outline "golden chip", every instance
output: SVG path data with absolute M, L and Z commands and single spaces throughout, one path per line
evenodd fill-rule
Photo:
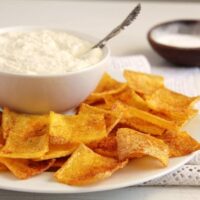
M 172 120 L 176 122 L 176 123 L 179 127 L 183 127 L 188 121 L 198 114 L 199 111 L 195 109 L 190 108 L 190 109 L 187 110 L 185 114 L 183 114 L 179 113 L 178 116 L 174 117 L 176 116 L 171 116 L 174 114 L 169 114 L 172 115 L 167 117 L 170 118 L 170 120 Z M 176 113 L 175 115 L 177 115 Z
M 122 83 L 112 78 L 109 74 L 105 73 L 102 78 L 95 91 L 79 107 L 78 115 L 63 115 L 52 112 L 48 115 L 35 115 L 15 113 L 5 108 L 2 114 L 0 111 L 0 171 L 9 171 L 15 176 L 20 179 L 25 179 L 41 173 L 45 171 L 56 171 L 55 177 L 59 182 L 71 185 L 84 185 L 94 183 L 111 176 L 116 171 L 128 164 L 128 160 L 146 156 L 155 158 L 163 164 L 163 166 L 167 166 L 169 157 L 183 156 L 200 149 L 200 144 L 186 132 L 180 130 L 182 125 L 199 112 L 193 108 L 194 104 L 200 97 L 188 97 L 165 88 L 163 78 L 159 76 L 126 70 L 123 74 L 128 83 Z
M 146 155 L 156 158 L 162 162 L 164 166 L 167 166 L 168 162 L 169 153 L 168 146 L 161 140 L 151 136 L 126 128 L 121 128 L 123 129 L 118 129 L 117 133 L 117 137 L 118 155 L 120 160 L 122 160 L 140 157 Z
M 147 102 L 151 108 L 160 112 L 168 113 L 167 111 L 177 112 L 181 112 L 187 110 L 198 100 L 199 100 L 199 97 L 189 97 L 179 93 L 177 93 L 166 88 L 160 88 L 151 95 L 152 96 L 147 97 Z
M 103 156 L 114 158 L 118 158 L 117 149 L 117 144 L 116 137 L 114 136 L 109 136 L 107 137 L 106 137 L 101 140 L 96 142 L 96 141 L 89 144 L 88 146 L 95 152 Z
M 136 107 L 143 110 L 149 110 L 149 109 L 145 101 L 136 93 L 128 87 L 125 88 L 125 89 L 118 93 L 114 94 L 105 95 L 104 99 L 109 108 L 110 107 L 117 101 L 120 101 L 126 104 L 131 106 Z
M 5 141 L 3 135 L 2 127 L 0 127 L 0 149 L 3 145 L 4 147 Z
M 186 119 L 190 117 L 191 113 L 194 113 L 194 110 L 191 110 L 192 105 L 198 100 L 199 100 L 199 97 L 189 97 L 172 91 L 166 88 L 161 88 L 155 92 L 150 96 L 147 97 L 146 101 L 149 107 L 154 110 L 158 112 L 162 113 L 176 121 L 180 120 L 184 120 L 186 117 Z
M 1 163 L 0 164 L 0 172 L 7 171 L 8 170 L 6 166 Z
M 91 95 L 83 102 L 90 105 L 99 104 L 105 104 L 104 99 L 104 94 L 102 95 L 96 95 L 92 93 L 93 94 L 89 94 Z
M 191 153 L 195 151 L 200 149 L 200 144 L 194 139 L 186 132 L 172 132 L 168 131 L 163 134 L 164 135 L 157 137 L 163 140 L 169 147 L 170 157 L 177 157 L 186 155 Z
M 108 92 L 108 91 L 112 93 L 113 90 L 114 92 L 120 88 L 120 86 L 124 85 L 124 83 L 119 82 L 113 79 L 109 74 L 105 73 L 100 81 L 100 82 L 97 87 L 93 93 L 99 93 Z
M 104 101 L 95 103 L 91 105 L 91 106 L 102 109 L 106 110 L 110 110 L 112 108 L 106 104 L 105 101 L 104 99 Z M 89 105 L 88 103 L 87 105 Z
M 43 156 L 47 151 L 48 153 L 48 135 L 49 117 L 45 115 L 44 116 L 23 114 L 20 114 L 12 112 L 7 109 L 5 109 L 3 113 L 3 132 L 4 131 L 6 130 L 6 142 L 0 152 L 0 157 L 19 158 L 35 158 Z M 6 121 L 4 121 L 5 118 L 4 115 L 6 115 Z
M 49 171 L 56 171 L 60 168 L 61 168 L 63 164 L 67 161 L 68 157 L 63 157 L 61 158 L 57 158 L 56 160 L 48 170 Z
M 43 172 L 49 169 L 55 161 L 56 160 L 50 160 L 37 162 L 29 160 L 21 159 L 20 159 L 1 158 L 0 159 L 0 163 L 1 163 L 7 167 L 11 172 L 13 175 L 20 179 L 26 179 L 30 177 L 34 176 Z
M 126 70 L 124 72 L 124 76 L 128 83 L 128 86 L 134 90 L 136 92 L 142 95 L 150 95 L 158 89 L 164 87 L 164 82 L 163 77 L 155 75 L 138 72 Z
M 49 151 L 47 153 L 40 157 L 33 160 L 41 161 L 42 160 L 46 160 L 55 158 L 59 158 L 71 155 L 76 149 L 79 146 L 76 144 L 49 144 Z
M 164 119 L 152 114 L 124 104 L 120 102 L 116 102 L 116 103 L 113 108 L 113 112 L 117 115 L 118 115 L 123 112 L 123 116 L 121 122 L 130 126 L 143 132 L 149 131 L 150 134 L 158 135 L 162 134 L 165 129 L 170 130 L 177 130 L 178 128 L 175 124 L 175 123 Z
M 50 116 L 50 128 L 49 132 L 50 136 L 50 140 L 51 144 L 66 144 L 71 143 L 69 144 L 86 143 L 86 144 L 91 142 L 99 140 L 107 136 L 105 123 L 104 116 L 103 114 L 83 114 L 73 115 L 73 116 L 57 114 L 51 111 Z
M 127 161 L 121 162 L 111 158 L 104 157 L 95 153 L 90 149 L 84 145 L 80 145 L 80 146 L 72 155 L 60 169 L 56 172 L 55 176 L 58 181 L 69 185 L 84 185 L 93 183 L 101 180 L 111 176 L 113 173 L 119 169 L 124 167 L 127 163 Z
M 79 113 L 82 113 L 90 115 L 91 114 L 104 114 L 104 117 L 106 126 L 107 134 L 111 132 L 113 129 L 119 122 L 122 116 L 122 115 L 115 116 L 112 112 L 104 109 L 93 107 L 95 106 L 91 106 L 83 103 L 80 108 Z
M 95 90 L 85 101 L 86 104 L 92 104 L 101 101 L 103 99 L 104 95 L 108 94 L 112 94 L 117 93 L 124 89 L 126 86 L 126 84 L 122 83 L 119 82 L 111 78 L 111 76 L 109 74 L 105 73 L 100 81 L 100 82 Z
M 2 116 L 2 128 L 3 138 L 5 139 L 7 138 L 9 133 L 10 133 L 10 129 L 12 129 L 13 125 L 15 122 L 16 116 L 17 118 L 17 113 L 13 112 L 11 112 L 8 108 L 4 108 Z
M 83 102 L 90 105 L 99 104 L 105 104 L 104 96 L 105 97 L 107 95 L 111 94 L 115 94 L 124 90 L 125 87 L 126 89 L 126 84 L 124 84 L 120 86 L 120 88 L 114 90 L 113 88 L 113 90 L 100 93 L 93 93 Z

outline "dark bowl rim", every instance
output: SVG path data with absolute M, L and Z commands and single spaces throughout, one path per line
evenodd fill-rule
M 200 19 L 178 19 L 174 20 L 171 20 L 159 23 L 155 25 L 151 28 L 150 29 L 147 34 L 147 38 L 149 42 L 151 45 L 154 44 L 163 48 L 167 49 L 171 49 L 179 51 L 188 51 L 193 52 L 200 51 L 200 47 L 192 48 L 188 48 L 178 47 L 162 44 L 158 42 L 154 39 L 153 40 L 152 33 L 153 31 L 158 28 L 165 25 L 179 22 L 199 22 L 200 24 Z

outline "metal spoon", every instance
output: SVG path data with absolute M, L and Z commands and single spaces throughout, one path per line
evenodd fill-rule
M 102 48 L 103 48 L 108 40 L 109 40 L 117 35 L 134 21 L 140 12 L 141 8 L 141 6 L 139 3 L 129 14 L 125 19 L 125 20 L 121 21 L 123 22 L 115 28 L 107 35 L 101 40 L 90 49 L 99 48 L 97 47 Z

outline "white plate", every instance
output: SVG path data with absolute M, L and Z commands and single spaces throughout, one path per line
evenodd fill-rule
M 114 175 L 107 179 L 96 184 L 91 185 L 83 187 L 73 187 L 69 186 L 56 182 L 53 177 L 53 173 L 47 172 L 29 179 L 27 180 L 18 180 L 11 174 L 6 172 L 4 173 L 0 173 L 0 189 L 28 192 L 47 193 L 80 193 L 100 191 L 111 190 L 143 183 L 144 182 L 157 178 L 171 172 L 187 162 L 194 157 L 195 153 L 182 157 L 170 159 L 168 167 L 164 168 L 160 166 L 158 161 L 148 158 L 137 159 L 131 162 L 128 166 L 121 170 L 116 172 Z M 192 136 L 200 142 L 200 125 L 199 127 L 200 121 L 200 114 L 193 119 L 186 125 L 185 130 L 189 131 Z M 115 77 L 117 77 L 120 74 L 114 74 Z

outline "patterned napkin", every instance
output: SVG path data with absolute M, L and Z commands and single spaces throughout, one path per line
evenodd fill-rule
M 198 152 L 194 158 L 186 164 L 177 170 L 162 177 L 145 183 L 142 185 L 193 185 L 200 186 L 200 152 Z M 165 84 L 168 88 L 173 90 L 187 95 L 192 96 L 200 95 L 200 70 L 197 68 L 186 68 L 177 74 L 178 73 L 168 73 L 164 71 L 160 72 L 166 77 Z M 150 65 L 148 61 L 144 56 L 140 55 L 134 55 L 136 56 L 118 57 L 113 57 L 111 60 L 111 65 L 108 69 L 109 73 L 116 74 L 116 78 L 119 80 L 123 80 L 122 73 L 111 73 L 117 70 L 123 72 L 124 69 L 130 69 L 142 72 L 150 73 L 151 69 Z M 195 106 L 200 110 L 200 103 Z

